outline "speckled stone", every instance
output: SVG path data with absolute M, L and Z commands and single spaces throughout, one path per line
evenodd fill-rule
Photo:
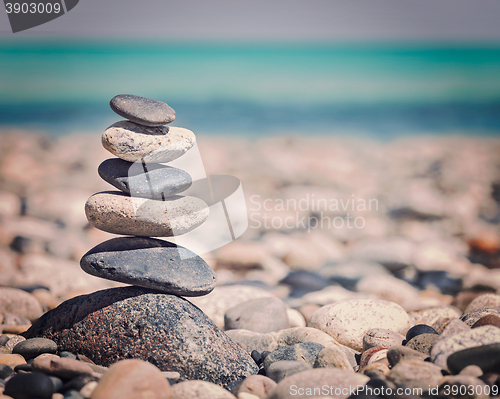
M 493 344 L 485 345 L 466 349 L 456 352 L 450 355 L 447 360 L 448 369 L 454 374 L 461 372 L 466 367 L 472 365 L 478 365 L 484 373 L 491 372 L 500 372 L 500 343 L 495 343 Z
M 337 368 L 349 370 L 354 369 L 348 358 L 345 352 L 339 348 L 334 346 L 330 346 L 326 347 L 319 352 L 313 367 L 316 368 Z
M 497 307 L 479 308 L 470 311 L 461 316 L 461 320 L 469 326 L 474 325 L 478 320 L 487 315 L 491 315 L 500 316 L 500 306 Z
M 398 345 L 402 345 L 403 339 L 404 341 L 404 336 L 396 332 L 389 330 L 381 328 L 371 328 L 363 337 L 363 352 L 373 347 L 377 347 L 388 348 Z
M 191 176 L 186 172 L 180 169 L 156 163 L 129 162 L 118 158 L 114 158 L 106 160 L 99 165 L 98 172 L 101 178 L 118 189 L 132 196 L 155 199 L 159 199 L 166 198 L 184 191 L 190 187 L 192 183 Z
M 483 326 L 463 332 L 439 339 L 433 346 L 431 350 L 431 360 L 436 364 L 443 368 L 447 367 L 447 358 L 454 353 L 469 348 L 476 347 L 487 344 L 500 343 L 500 329 L 492 326 Z
M 406 337 L 406 341 L 410 341 L 411 340 L 415 337 L 421 334 L 438 334 L 436 330 L 430 326 L 429 326 L 425 324 L 417 324 L 410 328 L 407 332 Z
M 363 337 L 371 328 L 382 328 L 397 332 L 404 335 L 410 326 L 409 316 L 403 308 L 395 303 L 383 300 L 378 300 L 366 299 L 364 300 L 346 300 L 337 302 L 330 305 L 326 305 L 314 312 L 309 321 L 308 326 L 316 328 L 326 332 L 340 343 L 356 350 L 361 351 L 363 347 Z
M 393 367 L 398 363 L 403 360 L 408 360 L 412 359 L 422 361 L 429 356 L 410 348 L 403 346 L 397 346 L 389 349 L 387 353 L 387 357 L 389 364 Z
M 406 347 L 413 349 L 424 354 L 429 357 L 430 351 L 434 343 L 439 339 L 439 334 L 430 334 L 420 334 L 414 337 L 406 343 Z
M 257 373 L 258 369 L 252 358 L 215 326 L 209 318 L 185 299 L 134 286 L 104 290 L 70 299 L 42 316 L 24 335 L 28 338 L 38 336 L 52 339 L 57 343 L 60 349 L 84 355 L 99 365 L 108 366 L 120 360 L 133 358 L 145 360 L 155 365 L 162 371 L 178 371 L 183 379 L 196 379 L 209 381 L 224 386 L 230 382 Z
M 138 124 L 149 126 L 161 126 L 172 122 L 175 118 L 175 111 L 169 106 L 163 102 L 135 95 L 122 94 L 114 97 L 110 102 L 110 107 L 114 112 L 123 117 Z
M 186 296 L 195 296 L 204 295 L 210 292 L 215 288 L 216 280 L 216 274 L 206 263 L 202 258 L 185 248 L 166 241 L 142 237 L 120 237 L 103 242 L 92 249 L 83 256 L 80 263 L 83 270 L 92 275 L 106 279 L 158 290 L 165 293 Z
M 276 383 L 278 383 L 282 380 L 294 374 L 304 371 L 312 369 L 311 365 L 302 361 L 296 360 L 281 360 L 272 363 L 266 371 L 266 375 L 272 380 Z
M 408 314 L 410 318 L 412 325 L 419 324 L 425 324 L 431 326 L 443 319 L 449 319 L 458 318 L 461 316 L 461 312 L 456 308 L 452 306 L 437 306 L 435 307 L 428 308 L 417 310 L 409 311 Z
M 312 342 L 306 342 L 297 344 L 286 347 L 278 348 L 265 358 L 264 362 L 264 366 L 267 370 L 271 364 L 275 362 L 284 360 L 295 361 L 301 361 L 306 363 L 310 366 L 313 367 L 316 361 L 317 357 L 321 350 L 325 348 L 323 345 Z
M 388 380 L 393 382 L 397 385 L 412 388 L 422 388 L 423 390 L 427 390 L 429 386 L 436 387 L 439 383 L 442 377 L 441 368 L 438 366 L 429 362 L 424 362 L 419 360 L 412 359 L 408 360 L 403 360 L 393 367 L 387 376 Z
M 148 237 L 168 237 L 182 235 L 194 229 L 207 220 L 209 213 L 208 205 L 203 200 L 193 197 L 173 196 L 164 201 L 154 200 L 128 196 L 124 193 L 111 191 L 112 192 L 100 192 L 93 195 L 88 199 L 85 205 L 85 213 L 90 224 L 99 229 L 113 234 L 143 236 Z
M 495 307 L 500 306 L 500 295 L 495 294 L 491 293 L 486 293 L 475 298 L 468 304 L 464 311 L 464 314 L 476 309 L 488 307 Z
M 175 160 L 187 152 L 196 142 L 195 135 L 190 130 L 178 127 L 148 127 L 139 125 L 129 121 L 121 121 L 112 125 L 106 129 L 102 136 L 102 144 L 104 148 L 117 157 L 127 161 L 133 162 L 141 160 L 148 162 L 166 163 Z
M 40 355 L 45 353 L 54 354 L 57 352 L 58 348 L 57 344 L 52 340 L 44 338 L 31 338 L 18 343 L 12 350 L 13 353 L 22 355 L 26 360 L 32 359 Z

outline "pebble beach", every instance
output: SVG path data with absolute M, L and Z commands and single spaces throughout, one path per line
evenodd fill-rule
M 100 132 L 86 132 L 55 138 L 36 132 L 9 130 L 1 131 L 0 152 L 0 389 L 0 399 L 48 398 L 130 399 L 134 398 L 197 399 L 386 398 L 482 398 L 499 396 L 500 379 L 500 139 L 457 136 L 413 136 L 385 142 L 359 138 L 314 136 L 273 136 L 258 139 L 196 135 L 188 127 L 163 127 L 174 121 L 175 113 L 159 104 L 158 115 L 148 115 L 149 102 L 134 115 L 125 97 L 112 100 L 112 109 L 125 119 Z M 209 211 L 201 199 L 181 195 L 191 184 L 190 174 L 167 163 L 187 153 L 196 141 L 207 174 L 236 176 L 242 183 L 249 223 L 241 237 L 208 253 L 193 253 L 168 241 L 170 237 L 196 229 L 206 221 Z M 140 219 L 126 212 L 136 199 L 167 205 L 159 211 L 151 205 Z M 145 170 L 126 176 L 131 164 L 141 160 Z M 133 139 L 139 133 L 152 140 L 143 146 Z M 165 222 L 156 212 L 176 215 Z

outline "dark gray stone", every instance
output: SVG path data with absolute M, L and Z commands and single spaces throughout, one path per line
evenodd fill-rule
M 266 371 L 266 375 L 272 380 L 277 383 L 289 376 L 300 372 L 312 369 L 312 368 L 309 364 L 302 361 L 294 360 L 296 361 L 283 360 L 272 363 Z
M 260 333 L 267 333 L 289 328 L 289 323 L 286 304 L 281 299 L 272 297 L 261 298 L 244 302 L 237 305 L 227 310 L 224 317 L 225 330 L 238 329 L 243 329 Z
M 470 365 L 476 365 L 480 367 L 483 373 L 492 372 L 498 373 L 500 370 L 500 343 L 493 343 L 495 344 L 484 345 L 466 349 L 451 354 L 447 359 L 447 365 L 450 371 L 454 374 L 458 374 L 466 367 Z
M 169 106 L 163 102 L 134 95 L 123 94 L 115 96 L 110 102 L 110 106 L 115 113 L 131 121 L 142 125 L 154 127 L 155 126 L 162 126 L 175 120 L 175 111 Z
M 166 293 L 184 296 L 198 296 L 207 294 L 215 288 L 216 280 L 216 275 L 203 259 L 187 249 L 166 241 L 143 237 L 120 237 L 103 242 L 92 249 L 83 256 L 80 263 L 82 269 L 89 274 L 106 279 L 153 289 Z
M 323 345 L 313 342 L 306 342 L 302 343 L 284 347 L 278 348 L 266 357 L 264 361 L 264 366 L 266 370 L 269 368 L 272 363 L 283 360 L 296 361 L 301 361 L 306 363 L 310 366 L 313 367 L 319 354 L 324 347 Z
M 55 391 L 53 383 L 49 377 L 41 373 L 19 373 L 6 382 L 4 394 L 15 399 L 50 399 Z
M 406 341 L 409 341 L 415 337 L 421 334 L 438 334 L 438 332 L 433 328 L 432 327 L 425 324 L 417 324 L 409 329 L 406 334 Z
M 99 365 L 108 366 L 120 360 L 133 358 L 145 360 L 153 364 L 163 371 L 178 371 L 182 379 L 203 380 L 224 386 L 231 382 L 257 373 L 258 369 L 252 358 L 215 325 L 202 311 L 186 300 L 177 296 L 164 294 L 138 287 L 132 286 L 109 289 L 73 298 L 63 303 L 57 308 L 46 313 L 24 334 L 26 338 L 38 336 L 49 338 L 58 343 L 60 349 L 84 355 Z
M 112 158 L 104 161 L 98 166 L 98 172 L 101 178 L 120 190 L 132 196 L 156 199 L 162 199 L 183 192 L 191 186 L 192 182 L 191 176 L 186 172 L 180 169 L 156 163 L 129 162 L 118 158 Z
M 12 353 L 21 355 L 27 360 L 32 359 L 44 353 L 56 354 L 58 348 L 57 344 L 53 341 L 49 339 L 41 338 L 33 338 L 20 342 L 13 347 Z
M 0 379 L 4 380 L 13 375 L 13 369 L 9 366 L 4 364 L 0 364 Z
M 429 356 L 413 349 L 403 346 L 396 346 L 389 349 L 387 353 L 387 358 L 389 363 L 392 368 L 401 361 L 404 360 L 417 360 L 422 361 Z
M 407 342 L 405 346 L 412 349 L 422 353 L 428 356 L 430 355 L 430 351 L 434 343 L 440 338 L 438 334 L 429 333 L 431 334 L 420 334 L 414 337 Z

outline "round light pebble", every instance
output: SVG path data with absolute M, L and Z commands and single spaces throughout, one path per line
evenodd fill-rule
M 483 326 L 463 332 L 447 337 L 443 337 L 434 343 L 430 353 L 431 359 L 437 365 L 445 369 L 447 368 L 447 358 L 452 354 L 461 350 L 488 344 L 500 343 L 500 329 L 492 326 Z
M 364 385 L 369 381 L 369 377 L 347 370 L 321 368 L 301 372 L 288 377 L 281 381 L 271 392 L 267 399 L 308 399 L 314 396 L 321 396 L 327 393 L 320 390 L 323 385 L 330 387 L 334 390 L 333 396 L 338 399 L 342 399 L 347 398 L 358 385 Z
M 0 287 L 0 314 L 13 313 L 33 321 L 39 318 L 43 313 L 42 307 L 35 297 L 28 293 L 20 289 L 4 287 Z
M 486 307 L 495 307 L 500 306 L 500 295 L 489 293 L 478 296 L 468 304 L 463 313 L 467 313 L 473 310 Z
M 402 345 L 402 343 L 405 338 L 404 336 L 396 332 L 387 329 L 379 328 L 371 328 L 363 337 L 363 352 L 371 348 L 376 347 L 389 348 L 393 346 Z
M 304 317 L 298 310 L 290 308 L 287 308 L 287 313 L 289 324 L 291 328 L 298 327 L 304 327 L 306 326 L 306 322 Z
M 245 396 L 242 394 L 255 395 L 259 399 L 266 399 L 269 393 L 276 385 L 274 381 L 268 377 L 261 375 L 251 375 L 243 380 L 243 382 L 230 391 L 240 399 L 240 396 Z
M 340 343 L 358 351 L 363 350 L 363 337 L 371 328 L 384 328 L 404 335 L 410 326 L 410 321 L 408 315 L 403 308 L 395 303 L 382 300 L 347 300 L 324 306 L 316 311 L 311 317 L 307 326 L 319 329 L 327 333 Z
M 126 161 L 134 162 L 142 159 L 147 162 L 151 162 L 166 163 L 175 160 L 192 148 L 196 141 L 194 133 L 187 129 L 176 127 L 147 127 L 128 121 L 120 121 L 110 126 L 102 135 L 102 143 L 103 147 L 114 155 Z
M 424 390 L 428 389 L 428 386 L 435 387 L 437 386 L 442 378 L 441 369 L 439 366 L 431 363 L 413 359 L 408 360 L 403 360 L 393 367 L 387 376 L 387 380 L 394 382 L 396 385 L 405 386 L 412 388 L 421 388 Z
M 461 314 L 460 310 L 452 306 L 437 306 L 439 307 L 434 307 L 417 310 L 413 310 L 408 312 L 412 325 L 419 324 L 425 324 L 431 326 L 439 320 L 447 318 L 459 318 Z
M 209 213 L 208 205 L 200 199 L 193 197 L 173 196 L 164 201 L 133 197 L 128 196 L 121 192 L 101 192 L 93 195 L 88 199 L 85 205 L 85 211 L 89 223 L 98 229 L 114 234 L 150 237 L 169 237 L 184 234 L 194 229 L 207 220 Z
M 228 391 L 218 385 L 206 381 L 196 380 L 191 380 L 178 383 L 172 386 L 172 391 L 175 399 L 235 399 L 235 396 Z

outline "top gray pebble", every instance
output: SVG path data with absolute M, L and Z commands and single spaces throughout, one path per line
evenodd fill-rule
M 165 103 L 160 101 L 150 99 L 143 97 L 124 94 L 115 96 L 110 102 L 110 106 L 115 113 L 133 122 L 141 125 L 153 127 L 165 125 L 175 120 L 175 111 Z

